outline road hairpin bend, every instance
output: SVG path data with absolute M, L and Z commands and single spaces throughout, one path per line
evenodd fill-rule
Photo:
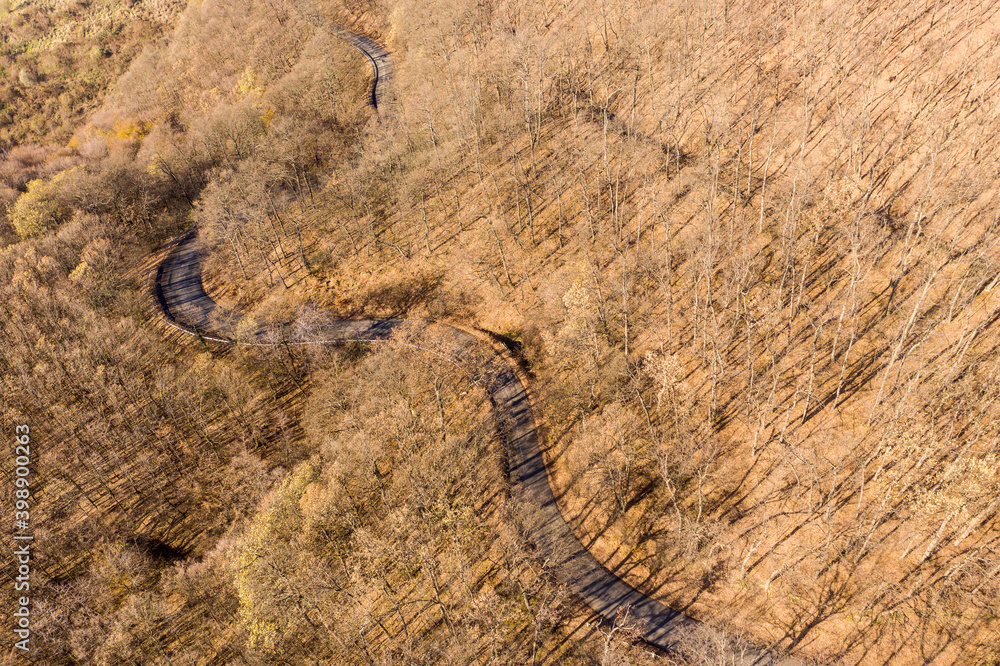
M 434 351 L 462 369 L 489 394 L 507 451 L 512 496 L 524 507 L 525 530 L 541 558 L 552 564 L 553 574 L 606 621 L 613 621 L 624 609 L 641 626 L 640 635 L 649 644 L 695 662 L 708 659 L 714 663 L 741 664 L 799 664 L 798 660 L 761 648 L 743 644 L 729 634 L 672 609 L 631 587 L 599 562 L 580 541 L 560 511 L 548 479 L 531 402 L 513 360 L 480 337 L 456 327 L 437 325 L 436 330 L 444 330 L 446 343 L 436 343 Z M 308 337 L 296 333 L 292 323 L 235 335 L 241 314 L 221 308 L 205 291 L 202 279 L 202 250 L 197 243 L 198 226 L 193 226 L 172 241 L 153 272 L 151 291 L 164 320 L 173 327 L 200 338 L 228 344 L 270 345 L 283 344 L 328 344 L 383 341 L 405 330 L 404 343 L 421 349 L 420 334 L 429 325 L 425 322 L 399 319 L 368 319 L 336 320 L 310 331 Z M 334 33 L 365 54 L 375 72 L 368 103 L 377 111 L 393 69 L 390 55 L 382 46 L 363 36 L 336 28 Z

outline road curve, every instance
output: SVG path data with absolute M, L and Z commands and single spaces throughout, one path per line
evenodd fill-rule
M 470 375 L 471 379 L 486 390 L 495 410 L 499 430 L 507 448 L 512 496 L 522 506 L 523 526 L 542 559 L 549 563 L 554 575 L 601 616 L 611 622 L 626 607 L 643 628 L 640 635 L 647 643 L 692 661 L 734 664 L 800 664 L 798 660 L 753 646 L 736 647 L 733 637 L 672 609 L 634 589 L 602 565 L 580 541 L 560 511 L 550 485 L 529 395 L 511 360 L 480 337 L 459 328 L 438 324 L 433 352 L 442 355 Z M 412 346 L 425 348 L 421 335 L 430 323 L 397 319 L 363 319 L 330 321 L 305 333 L 290 323 L 266 329 L 241 324 L 243 318 L 239 313 L 222 308 L 206 293 L 202 280 L 202 251 L 197 242 L 197 227 L 192 227 L 171 242 L 152 276 L 151 293 L 167 324 L 187 333 L 223 343 L 259 345 L 337 343 L 386 340 L 393 336 Z M 334 32 L 366 55 L 375 71 L 370 100 L 376 109 L 391 72 L 391 57 L 383 47 L 360 35 L 338 29 Z

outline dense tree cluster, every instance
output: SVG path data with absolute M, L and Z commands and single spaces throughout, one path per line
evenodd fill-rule
M 351 132 L 364 123 L 363 62 L 297 6 L 269 2 L 234 10 L 225 2 L 191 4 L 167 45 L 145 50 L 66 149 L 19 145 L 3 155 L 0 167 L 6 216 L 0 272 L 5 310 L 1 367 L 4 423 L 30 423 L 33 436 L 32 486 L 35 535 L 32 587 L 32 657 L 48 663 L 200 663 L 209 657 L 242 663 L 270 662 L 278 652 L 305 662 L 325 656 L 346 663 L 393 659 L 432 663 L 551 661 L 575 653 L 561 621 L 575 612 L 561 588 L 533 563 L 525 541 L 500 519 L 509 512 L 492 425 L 481 396 L 418 356 L 399 366 L 400 349 L 386 349 L 354 370 L 354 381 L 322 374 L 331 363 L 348 376 L 361 357 L 324 350 L 228 350 L 185 339 L 159 325 L 147 297 L 149 250 L 194 220 L 203 224 L 205 244 L 267 285 L 285 290 L 307 270 L 306 218 L 319 212 L 321 172 L 353 154 Z M 313 317 L 272 297 L 268 302 L 308 326 Z M 602 649 L 584 635 L 580 656 Z M 612 641 L 603 649 L 618 654 L 628 648 Z M 5 479 L 14 477 L 9 459 L 2 467 Z
M 52 663 L 175 663 L 333 660 L 362 663 L 486 663 L 644 660 L 649 656 L 623 645 L 633 626 L 580 628 L 576 608 L 528 549 L 504 496 L 503 465 L 481 395 L 442 366 L 404 348 L 229 350 L 169 334 L 144 296 L 149 251 L 192 223 L 201 224 L 209 289 L 253 311 L 246 321 L 295 320 L 302 330 L 321 324 L 323 306 L 351 314 L 452 318 L 502 333 L 530 370 L 545 427 L 551 475 L 566 513 L 594 553 L 638 587 L 741 633 L 826 661 L 938 659 L 944 663 L 995 661 L 999 559 L 996 374 L 997 264 L 994 74 L 1000 64 L 987 32 L 995 6 L 956 0 L 818 6 L 802 2 L 458 1 L 319 2 L 202 0 L 173 17 L 171 38 L 126 50 L 131 64 L 96 110 L 61 148 L 45 132 L 5 134 L 0 163 L 0 289 L 7 305 L 0 370 L 5 422 L 30 421 L 43 443 L 37 465 L 40 653 Z M 376 116 L 365 109 L 366 62 L 329 29 L 329 17 L 382 39 L 395 56 L 394 85 Z M 7 96 L 53 85 L 58 67 L 27 48 L 9 59 Z
M 100 103 L 107 90 L 150 41 L 160 38 L 183 8 L 181 0 L 137 0 L 123 4 L 112 0 L 73 0 L 66 2 L 4 0 L 0 5 L 0 29 L 3 33 L 0 57 L 0 151 L 26 144 L 62 144 L 70 140 L 77 128 Z
M 997 224 L 992 149 L 997 140 L 993 109 L 984 104 L 996 58 L 983 31 L 996 12 L 990 5 L 960 3 L 809 8 L 799 4 L 719 3 L 400 3 L 394 47 L 406 56 L 396 68 L 399 128 L 408 141 L 368 141 L 375 159 L 344 170 L 349 218 L 366 220 L 351 236 L 357 252 L 333 266 L 338 282 L 358 288 L 363 300 L 379 293 L 379 281 L 352 276 L 378 262 L 382 277 L 443 265 L 446 273 L 418 303 L 430 313 L 456 316 L 440 300 L 483 303 L 470 314 L 482 325 L 518 337 L 535 371 L 550 430 L 555 477 L 597 551 L 678 603 L 701 602 L 714 618 L 722 606 L 734 610 L 731 621 L 768 638 L 845 658 L 909 648 L 960 660 L 994 659 L 997 524 L 989 491 L 997 482 L 993 385 Z

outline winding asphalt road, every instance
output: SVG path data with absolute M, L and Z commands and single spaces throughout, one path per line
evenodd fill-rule
M 581 542 L 559 510 L 544 463 L 532 407 L 528 394 L 511 361 L 482 338 L 455 327 L 438 324 L 433 351 L 449 359 L 486 390 L 493 404 L 509 456 L 509 473 L 513 496 L 522 506 L 523 526 L 533 541 L 540 558 L 548 563 L 554 575 L 606 620 L 613 621 L 620 610 L 630 608 L 630 616 L 643 625 L 641 636 L 647 643 L 695 662 L 738 664 L 799 664 L 796 660 L 756 647 L 736 648 L 733 637 L 672 609 L 634 589 L 602 565 Z M 156 267 L 151 289 L 165 320 L 173 327 L 199 337 L 225 343 L 237 343 L 236 332 L 242 315 L 222 308 L 206 293 L 202 280 L 202 255 L 195 226 L 174 240 Z M 415 347 L 424 345 L 422 335 L 429 323 L 396 319 L 334 320 L 303 333 L 290 324 L 270 329 L 241 330 L 239 344 L 312 344 L 386 340 L 394 336 Z M 339 29 L 334 33 L 364 53 L 375 69 L 370 101 L 376 110 L 391 73 L 391 60 L 386 49 L 365 37 Z

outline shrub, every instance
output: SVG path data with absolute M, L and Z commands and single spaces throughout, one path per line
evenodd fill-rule
M 27 191 L 18 198 L 11 209 L 11 222 L 18 235 L 23 239 L 40 236 L 69 218 L 70 211 L 59 199 L 54 182 L 48 183 L 39 179 L 29 181 Z

